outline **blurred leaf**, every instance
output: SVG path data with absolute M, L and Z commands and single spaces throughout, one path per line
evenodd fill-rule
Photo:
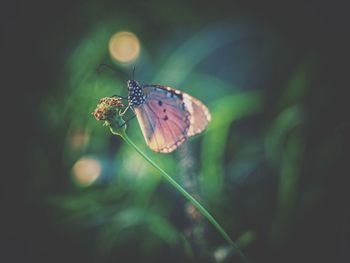
M 315 57 L 310 57 L 303 62 L 296 70 L 291 76 L 288 83 L 286 88 L 283 92 L 278 104 L 280 109 L 283 109 L 283 107 L 287 107 L 296 103 L 301 103 L 314 77 L 319 62 Z
M 230 126 L 234 121 L 247 116 L 259 113 L 262 107 L 261 102 L 260 92 L 256 91 L 253 91 L 223 98 L 214 102 L 213 104 L 212 111 L 212 122 L 209 126 L 208 130 L 203 139 L 201 156 L 202 170 L 202 187 L 204 195 L 211 202 L 220 203 L 224 178 L 224 173 L 223 160 Z
M 168 56 L 166 61 L 161 68 L 154 80 L 154 83 L 163 83 L 165 79 L 169 85 L 173 85 L 175 87 L 179 86 L 187 76 L 194 68 L 198 64 L 211 54 L 218 49 L 223 47 L 228 44 L 253 36 L 256 34 L 252 27 L 247 26 L 249 25 L 242 26 L 238 23 L 234 26 L 223 23 L 219 23 L 205 28 L 192 36 L 185 41 L 183 43 L 178 49 Z
M 172 244 L 177 241 L 179 236 L 176 229 L 165 219 L 152 211 L 135 207 L 131 207 L 121 211 L 114 215 L 111 224 L 106 225 L 100 234 L 97 244 L 101 253 L 106 254 L 110 253 L 113 247 L 117 245 L 117 243 L 123 242 L 128 238 L 127 236 L 143 240 L 145 239 L 145 235 L 150 235 L 158 238 L 167 243 Z M 143 232 L 142 236 L 137 235 L 134 231 Z M 145 229 L 148 233 L 144 233 Z M 136 252 L 139 248 L 135 248 Z
M 295 217 L 296 205 L 300 173 L 303 155 L 303 138 L 301 129 L 298 128 L 290 132 L 282 155 L 283 158 L 282 163 L 280 179 L 278 189 L 276 211 L 274 219 L 271 226 L 271 240 L 274 244 L 278 244 L 280 246 L 286 241 L 290 233 Z
M 299 125 L 303 124 L 304 120 L 304 113 L 299 105 L 295 105 L 286 109 L 279 114 L 275 119 L 273 123 L 268 131 L 266 135 L 265 142 L 266 155 L 268 159 L 271 163 L 275 165 L 279 165 L 282 157 L 283 159 L 284 144 L 289 132 Z

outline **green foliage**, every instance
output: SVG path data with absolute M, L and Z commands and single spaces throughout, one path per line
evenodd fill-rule
M 324 192 L 325 186 L 320 183 L 317 187 L 300 188 L 305 174 L 305 160 L 309 154 L 307 141 L 309 131 L 318 132 L 308 126 L 309 109 L 307 103 L 320 62 L 319 58 L 301 55 L 293 60 L 293 49 L 280 39 L 267 33 L 262 35 L 257 26 L 242 20 L 223 21 L 210 24 L 202 22 L 199 28 L 189 28 L 178 33 L 162 30 L 163 34 L 156 38 L 154 33 L 149 33 L 141 18 L 110 15 L 92 27 L 83 34 L 75 37 L 72 49 L 64 55 L 65 61 L 53 91 L 41 100 L 39 113 L 45 139 L 41 142 L 33 145 L 31 158 L 34 177 L 31 186 L 34 191 L 41 189 L 37 194 L 51 214 L 50 220 L 69 237 L 77 236 L 82 239 L 88 235 L 92 250 L 87 252 L 98 262 L 113 262 L 116 257 L 125 255 L 125 250 L 131 248 L 134 254 L 130 262 L 150 261 L 165 262 L 169 253 L 176 254 L 172 262 L 196 262 L 196 250 L 186 234 L 186 230 L 191 224 L 185 211 L 183 197 L 162 181 L 157 171 L 108 130 L 95 120 L 91 113 L 100 98 L 117 94 L 127 96 L 126 79 L 131 78 L 132 66 L 136 65 L 136 79 L 145 84 L 164 84 L 182 90 L 198 98 L 206 104 L 212 113 L 212 121 L 204 133 L 186 142 L 190 153 L 187 157 L 193 161 L 193 167 L 200 186 L 197 193 L 201 200 L 238 244 L 247 250 L 262 243 L 266 249 L 273 251 L 278 247 L 287 246 L 293 237 L 293 229 L 298 229 L 298 219 L 306 205 L 317 201 Z M 131 64 L 119 63 L 110 58 L 108 51 L 108 41 L 113 34 L 122 30 L 132 30 L 141 41 L 141 56 Z M 163 155 L 153 153 L 147 148 L 135 118 L 127 123 L 127 132 L 134 142 L 161 167 L 179 181 L 183 171 L 178 153 Z M 220 249 L 226 243 L 210 226 L 206 226 L 205 239 L 209 245 L 208 254 L 223 251 L 225 256 L 222 262 L 238 261 L 237 251 Z M 90 157 L 98 163 L 99 167 L 97 178 L 86 184 L 77 179 L 76 163 L 84 157 Z M 317 160 L 333 160 L 337 153 L 332 139 L 320 146 L 322 150 Z M 116 72 L 107 70 L 97 71 L 97 66 L 102 63 L 112 64 Z M 282 65 L 279 76 L 272 76 L 276 70 L 275 65 Z M 259 252 L 248 257 L 259 262 Z

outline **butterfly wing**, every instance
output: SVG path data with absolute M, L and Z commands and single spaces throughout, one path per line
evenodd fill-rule
M 147 144 L 155 152 L 169 153 L 173 151 L 187 139 L 190 126 L 190 112 L 186 109 L 182 94 L 179 91 L 168 89 L 162 86 L 154 85 L 143 86 L 143 92 L 146 96 L 145 102 L 139 106 L 134 108 L 138 121 Z
M 208 123 L 211 119 L 211 116 L 209 111 L 205 105 L 202 102 L 195 98 L 185 93 L 183 93 L 183 99 L 186 109 L 189 111 L 190 115 L 190 125 L 189 129 L 187 133 L 187 136 L 192 136 L 200 133 L 207 127 Z

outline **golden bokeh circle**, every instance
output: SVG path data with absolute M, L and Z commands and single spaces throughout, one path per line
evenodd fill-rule
M 120 62 L 126 63 L 131 62 L 138 58 L 138 57 L 140 53 L 140 44 L 139 40 L 136 35 L 130 32 L 126 31 L 122 31 L 117 33 L 112 36 L 109 42 L 109 51 L 112 58 Z
M 90 157 L 83 157 L 77 161 L 74 165 L 72 169 L 73 175 L 75 182 L 81 186 L 87 186 L 91 184 L 100 176 L 102 169 L 100 162 L 94 158 Z

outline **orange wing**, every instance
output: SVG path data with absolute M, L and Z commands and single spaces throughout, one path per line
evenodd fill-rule
M 202 102 L 195 98 L 185 93 L 183 95 L 183 99 L 185 106 L 188 110 L 190 114 L 190 126 L 188 131 L 187 136 L 192 136 L 201 133 L 207 126 L 211 119 L 211 115 L 209 111 L 205 105 Z
M 199 133 L 205 129 L 211 117 L 209 112 L 205 105 L 198 100 L 187 94 L 171 88 L 158 85 L 147 85 L 143 87 L 143 91 L 146 96 L 146 101 L 141 105 L 134 108 L 138 121 L 147 144 L 155 152 L 169 153 L 173 151 L 189 137 Z
M 182 98 L 176 94 L 156 86 L 145 86 L 143 90 L 146 96 L 146 101 L 138 107 L 134 108 L 138 121 L 147 144 L 155 152 L 169 153 L 173 151 L 187 139 L 187 133 L 190 126 L 190 118 L 189 113 L 185 108 Z

